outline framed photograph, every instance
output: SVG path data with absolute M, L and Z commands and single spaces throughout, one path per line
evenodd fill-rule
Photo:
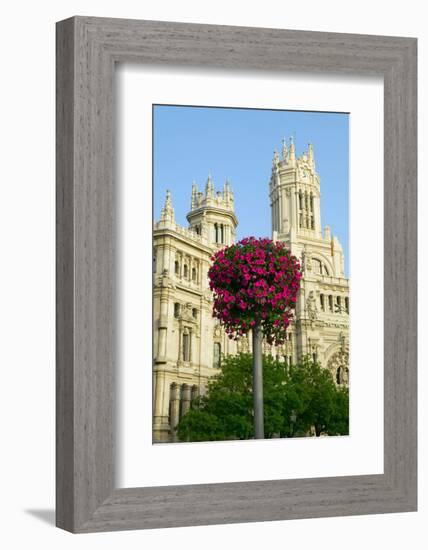
M 57 525 L 73 533 L 412 511 L 417 508 L 416 179 L 416 39 L 129 20 L 76 17 L 57 23 Z

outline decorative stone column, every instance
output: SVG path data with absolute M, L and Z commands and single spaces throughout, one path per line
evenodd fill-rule
M 178 344 L 178 365 L 182 365 L 183 363 L 183 347 L 182 343 L 183 331 L 181 324 L 179 330 L 179 336 L 178 334 L 179 339 Z
M 187 384 L 183 384 L 182 388 L 181 397 L 181 416 L 185 415 L 189 410 L 190 409 L 191 393 L 191 387 Z
M 170 424 L 170 429 L 171 437 L 172 441 L 178 441 L 177 435 L 175 429 L 179 421 L 180 405 L 180 385 L 174 382 L 171 386 L 171 396 L 170 403 L 171 401 Z
M 313 204 L 314 202 L 314 220 L 315 230 L 320 237 L 322 237 L 322 232 L 320 216 L 320 199 L 318 196 L 314 195 Z
M 276 227 L 276 205 L 274 196 L 272 196 L 271 203 L 271 221 L 272 233 L 277 230 Z
M 298 191 L 296 190 L 295 192 L 291 191 L 291 197 L 290 195 L 291 205 L 291 209 L 292 213 L 291 220 L 291 226 L 297 229 L 297 231 L 299 227 L 298 212 Z
M 154 411 L 155 421 L 161 417 L 162 415 L 164 391 L 165 383 L 165 379 L 163 373 L 158 371 L 156 374 L 155 397 L 155 406 Z
M 168 297 L 166 293 L 161 296 L 160 301 L 159 324 L 158 338 L 157 361 L 165 361 L 166 351 L 167 330 L 168 322 Z
M 166 335 L 167 331 L 166 327 L 161 327 L 160 329 L 159 327 L 158 350 L 158 354 L 157 358 L 158 362 L 159 362 L 165 359 L 166 349 Z
M 169 387 L 165 383 L 165 373 L 157 371 L 155 378 L 156 382 L 155 387 L 155 398 L 153 424 L 153 442 L 158 443 L 169 442 L 169 425 L 168 418 L 169 396 Z
M 191 389 L 191 396 L 192 402 L 195 399 L 197 399 L 199 395 L 199 390 L 198 386 L 194 385 Z

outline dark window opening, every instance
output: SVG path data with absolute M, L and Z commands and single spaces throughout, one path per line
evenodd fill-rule
M 177 318 L 179 317 L 180 313 L 180 304 L 178 303 L 174 303 L 174 317 Z
M 190 337 L 189 333 L 184 333 L 183 336 L 183 360 L 187 362 L 191 361 L 190 360 Z

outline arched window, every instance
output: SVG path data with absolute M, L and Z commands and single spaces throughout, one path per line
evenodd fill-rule
M 194 319 L 197 319 L 198 314 L 198 310 L 195 308 L 193 308 L 192 311 L 192 315 Z
M 338 313 L 341 313 L 342 311 L 341 298 L 342 297 L 338 296 L 336 298 L 336 309 Z
M 328 297 L 329 307 L 329 309 L 332 313 L 333 311 L 333 297 L 334 296 L 330 295 Z
M 322 311 L 325 311 L 325 299 L 324 294 L 320 294 L 320 306 Z
M 179 262 L 177 259 L 174 264 L 175 275 L 179 275 L 179 268 L 180 270 Z
M 302 191 L 299 191 L 299 207 L 301 211 L 303 208 L 303 198 Z
M 321 261 L 317 259 L 313 259 L 314 271 L 317 274 L 322 274 L 322 263 Z
M 214 342 L 213 355 L 213 368 L 217 368 L 217 369 L 221 367 L 221 344 L 218 342 Z
M 188 268 L 187 264 L 184 264 L 183 270 L 183 274 L 184 278 L 188 279 Z

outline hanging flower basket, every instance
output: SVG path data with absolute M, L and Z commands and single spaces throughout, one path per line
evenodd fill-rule
M 213 316 L 219 319 L 229 337 L 235 339 L 247 333 L 256 325 L 260 327 L 264 336 L 269 344 L 280 345 L 285 341 L 286 331 L 292 317 L 300 287 L 301 274 L 299 261 L 282 242 L 274 242 L 267 238 L 248 237 L 215 253 L 212 258 L 213 263 L 208 272 L 210 289 L 214 292 Z

